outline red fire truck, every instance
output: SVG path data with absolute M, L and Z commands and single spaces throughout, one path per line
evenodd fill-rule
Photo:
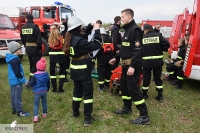
M 12 21 L 13 23 L 17 25 L 17 29 L 20 30 L 21 28 L 25 23 L 25 15 L 28 13 L 32 14 L 34 18 L 34 23 L 38 25 L 40 28 L 41 33 L 42 37 L 43 46 L 42 49 L 43 55 L 47 55 L 48 53 L 48 43 L 49 25 L 50 25 L 55 22 L 62 22 L 66 21 L 66 18 L 68 18 L 72 16 L 75 16 L 75 10 L 73 9 L 68 5 L 64 4 L 60 2 L 53 2 L 55 3 L 51 5 L 53 6 L 39 6 L 21 7 L 1 7 L 0 9 L 0 13 L 3 13 L 8 15 Z
M 145 24 L 149 24 L 153 26 L 153 28 L 156 24 L 160 23 L 161 24 L 161 28 L 160 31 L 165 38 L 168 39 L 170 38 L 171 28 L 172 30 L 172 25 L 173 21 L 167 20 L 142 20 L 141 27 L 142 29 L 144 25 Z
M 178 39 L 180 38 L 184 38 L 185 33 L 188 32 L 188 31 L 190 27 L 190 22 L 192 14 L 189 14 L 188 8 L 184 8 L 186 9 L 184 10 L 183 14 L 176 15 L 173 22 L 172 29 L 170 36 L 169 43 L 170 41 L 170 48 L 168 50 L 169 55 L 171 55 L 173 52 L 177 53 L 178 49 Z
M 22 58 L 25 53 L 25 49 L 22 43 L 21 43 L 20 32 L 20 31 L 16 29 L 9 17 L 6 15 L 0 14 L 0 58 L 5 58 L 7 52 L 8 54 L 9 52 L 8 47 L 8 43 L 12 42 L 10 41 L 15 41 L 19 43 L 20 44 L 21 44 L 22 50 L 21 48 L 22 52 L 22 55 L 20 56 L 21 60 Z
M 193 10 L 190 23 L 191 27 L 188 32 L 190 33 L 189 46 L 188 44 L 186 55 L 184 64 L 183 69 L 185 76 L 192 79 L 199 80 L 200 80 L 200 0 L 195 0 L 193 8 Z

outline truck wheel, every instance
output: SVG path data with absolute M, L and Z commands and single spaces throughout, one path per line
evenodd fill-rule
M 45 39 L 42 38 L 42 54 L 43 56 L 47 56 L 49 51 L 48 43 L 47 43 Z
M 23 56 L 24 55 L 20 55 L 19 57 L 21 61 L 22 60 Z

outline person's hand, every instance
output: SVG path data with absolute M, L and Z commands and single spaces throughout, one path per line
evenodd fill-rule
M 119 52 L 119 51 L 120 50 L 116 51 L 116 54 L 120 53 Z
M 114 65 L 116 61 L 116 59 L 114 58 L 110 60 L 109 63 L 109 64 Z
M 134 75 L 135 69 L 131 67 L 130 66 L 127 72 L 127 75 L 131 76 Z
M 94 23 L 93 26 L 94 30 L 96 30 L 100 28 L 100 25 L 96 23 Z

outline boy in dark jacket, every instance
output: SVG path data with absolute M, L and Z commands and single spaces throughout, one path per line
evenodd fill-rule
M 45 58 L 41 58 L 37 63 L 36 65 L 37 71 L 31 79 L 26 85 L 27 86 L 31 86 L 33 90 L 34 94 L 34 122 L 38 122 L 38 113 L 40 98 L 42 101 L 43 112 L 42 114 L 43 118 L 46 118 L 47 114 L 47 93 L 50 87 L 50 81 L 49 76 L 47 72 L 45 72 L 46 66 L 46 62 Z
M 22 90 L 23 92 L 22 84 L 25 84 L 26 82 L 26 80 L 24 76 L 24 73 L 20 59 L 18 56 L 21 55 L 21 45 L 18 43 L 14 41 L 13 41 L 8 44 L 8 48 L 10 52 L 6 54 L 6 61 L 8 65 L 8 76 L 9 84 L 11 87 L 11 99 L 12 113 L 13 115 L 17 113 L 18 116 L 30 116 L 30 113 L 27 113 L 22 110 Z

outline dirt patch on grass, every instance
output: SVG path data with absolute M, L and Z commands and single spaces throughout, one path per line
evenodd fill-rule
M 193 124 L 195 123 L 190 119 L 183 116 L 179 116 L 179 118 L 178 119 L 180 123 L 184 123 L 192 125 Z

